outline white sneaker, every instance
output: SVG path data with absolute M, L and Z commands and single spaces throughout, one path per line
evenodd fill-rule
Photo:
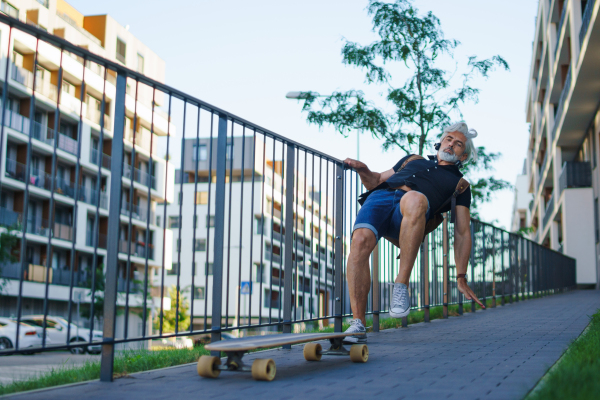
M 352 344 L 359 344 L 366 343 L 367 341 L 366 329 L 362 323 L 361 319 L 355 319 L 350 322 L 350 327 L 344 333 L 363 333 L 363 335 L 358 335 L 348 336 L 344 338 L 343 343 Z
M 395 283 L 394 286 L 392 298 L 392 303 L 390 308 L 389 315 L 394 318 L 402 318 L 408 316 L 410 312 L 410 299 L 408 291 L 408 287 L 402 283 Z

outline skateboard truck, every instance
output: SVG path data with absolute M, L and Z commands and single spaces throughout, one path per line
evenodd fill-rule
M 319 352 L 320 355 L 331 355 L 348 356 L 351 352 L 343 346 L 343 338 L 332 338 L 328 340 L 330 341 L 330 347 L 328 350 L 322 351 Z
M 243 362 L 242 359 L 245 352 L 239 351 L 241 352 L 226 352 L 227 360 L 224 365 L 217 365 L 212 367 L 220 371 L 236 371 L 251 372 L 252 370 L 251 366 L 248 365 Z

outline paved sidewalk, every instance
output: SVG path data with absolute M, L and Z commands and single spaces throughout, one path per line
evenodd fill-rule
M 523 302 L 453 318 L 412 325 L 407 328 L 393 329 L 369 336 L 370 359 L 367 364 L 355 364 L 345 357 L 325 357 L 319 362 L 307 362 L 303 359 L 301 346 L 296 346 L 291 350 L 274 350 L 249 356 L 248 361 L 257 358 L 273 358 L 277 366 L 277 376 L 273 382 L 257 382 L 252 380 L 250 374 L 223 372 L 218 380 L 201 379 L 197 374 L 195 364 L 138 374 L 109 383 L 92 382 L 64 388 L 14 396 L 19 399 L 79 398 L 94 399 L 166 399 L 198 397 L 205 399 L 245 398 L 302 399 L 310 398 L 359 399 L 376 397 L 383 399 L 521 399 L 537 382 L 568 346 L 587 326 L 590 315 L 600 308 L 600 291 L 578 291 Z

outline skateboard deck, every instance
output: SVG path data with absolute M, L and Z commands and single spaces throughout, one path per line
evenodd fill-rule
M 270 381 L 274 379 L 276 372 L 276 367 L 273 359 L 256 359 L 251 366 L 243 363 L 242 358 L 245 353 L 252 350 L 302 343 L 306 343 L 303 353 L 306 361 L 319 361 L 323 355 L 349 356 L 353 362 L 363 363 L 368 361 L 368 349 L 366 344 L 356 344 L 351 346 L 349 350 L 344 347 L 342 342 L 345 337 L 360 334 L 334 333 L 305 333 L 301 334 L 279 334 L 242 338 L 212 343 L 205 346 L 206 350 L 224 352 L 228 358 L 223 366 L 219 357 L 209 356 L 203 356 L 199 359 L 197 369 L 199 375 L 208 378 L 217 378 L 221 371 L 228 371 L 251 372 L 254 379 Z M 330 349 L 323 349 L 320 343 L 308 343 L 319 340 L 330 340 Z

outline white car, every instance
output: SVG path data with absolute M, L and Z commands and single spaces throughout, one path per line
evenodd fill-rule
M 53 345 L 63 345 L 67 343 L 68 321 L 61 317 L 51 316 L 46 316 L 46 332 Z M 72 323 L 70 324 L 69 343 L 78 342 L 89 342 L 90 336 L 90 329 L 79 327 Z M 21 317 L 22 322 L 36 327 L 43 330 L 44 315 L 30 315 Z M 101 351 L 101 344 L 94 345 L 70 348 L 71 353 L 76 354 L 83 354 L 86 350 L 91 354 L 99 354 Z M 94 330 L 92 333 L 92 341 L 102 341 L 103 335 L 102 331 Z
M 16 322 L 8 318 L 0 318 L 0 352 L 14 348 L 16 344 L 17 325 Z M 42 344 L 42 339 L 36 328 L 25 323 L 21 322 L 19 330 L 19 350 L 27 348 L 41 348 Z

